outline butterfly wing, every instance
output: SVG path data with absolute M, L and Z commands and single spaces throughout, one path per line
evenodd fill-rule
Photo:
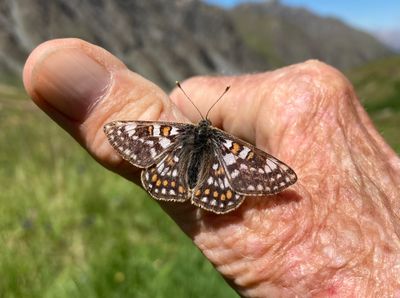
M 189 199 L 188 188 L 186 181 L 186 171 L 188 159 L 185 156 L 181 143 L 176 145 L 164 152 L 157 163 L 143 170 L 141 176 L 143 186 L 151 196 L 158 200 L 183 202 Z
M 176 139 L 181 131 L 190 124 L 161 122 L 139 121 L 115 121 L 104 125 L 104 131 L 110 143 L 117 152 L 126 160 L 137 167 L 146 168 L 154 164 L 158 160 L 160 155 L 175 143 Z
M 239 207 L 242 202 L 244 201 L 245 197 L 236 193 L 232 188 L 228 180 L 227 174 L 225 169 L 218 157 L 214 147 L 211 153 L 203 161 L 202 170 L 199 175 L 200 178 L 196 186 L 193 191 L 191 200 L 193 204 L 209 211 L 219 214 L 227 213 Z
M 256 196 L 274 194 L 279 192 L 293 184 L 297 181 L 297 177 L 294 171 L 288 166 L 274 157 L 246 142 L 228 134 L 222 130 L 215 129 L 221 137 L 219 138 L 218 145 L 220 163 L 224 166 L 228 180 L 233 190 L 240 194 Z

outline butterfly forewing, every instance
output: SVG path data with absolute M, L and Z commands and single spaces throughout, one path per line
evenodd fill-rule
M 241 140 L 220 130 L 213 128 L 220 134 L 219 141 L 219 154 L 217 154 L 227 173 L 227 177 L 232 188 L 238 193 L 248 195 L 265 195 L 274 194 L 279 192 L 296 182 L 297 178 L 295 172 L 288 166 L 272 156 Z
M 180 132 L 180 129 L 189 124 L 178 123 L 174 124 L 161 122 L 135 121 L 115 121 L 105 125 L 104 130 L 110 143 L 120 155 L 134 165 L 142 168 L 146 168 L 154 164 L 161 154 L 171 146 L 175 141 Z
M 159 161 L 155 164 L 143 170 L 141 176 L 142 183 L 145 189 L 155 198 L 159 200 L 184 202 L 190 198 L 188 194 L 189 190 L 186 184 L 184 170 L 186 167 L 187 160 L 181 160 L 181 156 L 182 146 L 176 145 L 171 149 L 161 155 Z
M 216 154 L 210 154 L 208 158 L 203 161 L 204 163 L 201 171 L 199 175 L 200 178 L 197 185 L 193 191 L 192 199 L 192 203 L 206 210 L 221 214 L 226 213 L 237 208 L 244 200 L 244 196 L 237 194 L 231 187 L 224 168 Z

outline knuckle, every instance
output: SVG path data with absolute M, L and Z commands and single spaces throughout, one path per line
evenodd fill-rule
M 298 64 L 282 69 L 284 75 L 278 73 L 278 80 L 275 91 L 281 98 L 285 98 L 286 103 L 291 103 L 297 106 L 305 108 L 312 106 L 317 107 L 335 106 L 343 103 L 347 103 L 355 98 L 355 93 L 351 84 L 347 78 L 338 70 L 331 66 L 322 62 L 315 60 L 311 60 Z M 283 93 L 286 97 L 281 97 Z
M 344 94 L 348 94 L 353 91 L 351 83 L 348 80 L 340 71 L 329 65 L 317 60 L 310 60 L 303 63 L 296 65 L 293 72 L 295 76 L 294 84 L 300 84 L 304 81 L 308 83 L 309 90 L 317 95 L 321 98 L 339 98 L 338 95 Z M 344 96 L 339 96 L 341 99 Z

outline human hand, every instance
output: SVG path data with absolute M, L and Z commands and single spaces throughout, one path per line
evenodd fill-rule
M 400 160 L 379 135 L 357 99 L 349 82 L 336 70 L 320 62 L 310 61 L 271 72 L 233 77 L 197 77 L 181 83 L 201 111 L 206 111 L 227 85 L 233 86 L 225 97 L 213 110 L 210 117 L 214 125 L 254 144 L 290 165 L 298 174 L 298 183 L 278 195 L 262 198 L 248 198 L 239 209 L 222 216 L 203 211 L 189 204 L 159 202 L 161 206 L 193 240 L 204 254 L 239 293 L 252 297 L 334 296 L 341 297 L 356 297 L 400 295 L 400 233 L 399 210 Z M 33 51 L 24 68 L 24 83 L 29 94 L 35 103 L 68 132 L 103 166 L 137 183 L 140 171 L 122 159 L 110 146 L 103 131 L 103 125 L 113 120 L 144 120 L 184 122 L 198 122 L 200 116 L 179 90 L 173 90 L 169 97 L 154 84 L 128 69 L 114 56 L 100 48 L 77 39 L 63 39 L 46 42 Z

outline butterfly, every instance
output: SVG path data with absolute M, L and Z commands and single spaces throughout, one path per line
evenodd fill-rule
M 227 213 L 236 209 L 241 205 L 246 196 L 264 196 L 278 193 L 296 182 L 297 178 L 296 173 L 286 164 L 269 154 L 242 140 L 224 131 L 212 126 L 211 121 L 207 117 L 212 107 L 219 101 L 229 88 L 228 86 L 225 91 L 211 107 L 207 113 L 197 125 L 185 123 L 142 121 L 115 121 L 105 124 L 104 130 L 109 142 L 121 157 L 137 167 L 142 168 L 141 177 L 142 184 L 146 191 L 155 199 L 164 201 L 181 202 L 189 201 L 200 208 L 219 214 Z M 189 100 L 194 104 L 177 81 L 178 86 Z

